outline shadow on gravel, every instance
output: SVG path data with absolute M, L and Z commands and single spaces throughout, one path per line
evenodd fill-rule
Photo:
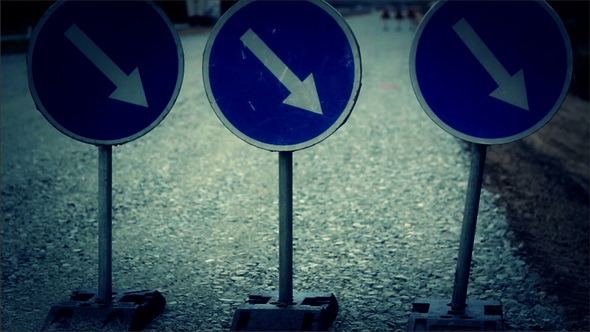
M 557 305 L 566 321 L 566 329 L 571 330 L 589 330 L 589 200 L 589 141 L 590 108 L 589 102 L 569 94 L 561 109 L 547 126 L 535 134 L 518 142 L 489 147 L 484 185 L 488 190 L 502 195 L 499 204 L 505 207 L 510 229 L 514 235 L 512 242 L 530 266 L 532 271 L 540 274 L 545 281 L 545 290 L 547 304 Z

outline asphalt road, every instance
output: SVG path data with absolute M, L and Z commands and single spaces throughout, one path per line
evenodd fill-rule
M 400 31 L 392 21 L 386 31 L 378 13 L 347 18 L 360 44 L 363 63 L 363 78 L 360 96 L 347 124 L 322 143 L 294 154 L 294 291 L 334 292 L 341 306 L 333 330 L 368 330 L 405 329 L 413 299 L 422 297 L 451 298 L 470 154 L 464 144 L 438 128 L 421 110 L 410 85 L 408 60 L 414 29 L 410 22 L 403 22 Z M 215 116 L 204 93 L 201 71 L 202 56 L 208 33 L 181 35 L 186 64 L 184 83 L 175 106 L 162 124 L 141 139 L 113 148 L 113 287 L 129 289 L 158 289 L 169 301 L 165 310 L 146 330 L 228 330 L 234 312 L 252 290 L 276 290 L 278 286 L 277 154 L 255 148 L 232 135 Z M 25 54 L 2 55 L 1 139 L 2 193 L 2 330 L 38 330 L 52 305 L 67 298 L 73 289 L 97 286 L 97 147 L 72 140 L 55 130 L 35 108 L 27 87 Z M 484 190 L 482 195 L 469 292 L 469 299 L 502 300 L 506 325 L 515 330 L 559 329 L 564 325 L 544 293 L 539 291 L 540 280 L 511 247 L 504 211 L 493 202 L 499 197 Z

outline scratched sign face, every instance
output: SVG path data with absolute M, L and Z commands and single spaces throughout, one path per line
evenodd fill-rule
M 302 149 L 317 143 L 329 136 L 345 122 L 353 108 L 360 88 L 360 56 L 358 46 L 352 32 L 343 19 L 333 8 L 323 2 L 313 1 L 241 1 L 225 14 L 214 28 L 205 49 L 203 65 L 204 84 L 208 97 L 217 116 L 230 131 L 245 141 L 258 147 L 275 151 L 285 151 Z
M 410 56 L 411 77 L 415 93 L 426 112 L 441 128 L 458 137 L 475 143 L 496 144 L 511 142 L 531 134 L 547 123 L 558 110 L 567 92 L 572 73 L 571 50 L 567 34 L 562 23 L 551 7 L 544 1 L 444 1 L 438 3 L 426 14 L 417 31 Z
M 108 145 L 125 143 L 144 135 L 160 123 L 170 110 L 180 90 L 184 66 L 182 49 L 176 31 L 163 13 L 154 4 L 138 1 L 121 2 L 117 1 L 60 1 L 53 5 L 44 16 L 34 31 L 27 60 L 30 90 L 37 107 L 51 124 L 68 136 L 87 143 Z

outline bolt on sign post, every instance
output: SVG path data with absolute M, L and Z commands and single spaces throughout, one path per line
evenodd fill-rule
M 303 330 L 328 328 L 335 318 L 338 308 L 335 296 L 330 293 L 293 293 L 292 229 L 293 219 L 292 188 L 292 165 L 293 151 L 304 149 L 322 141 L 343 125 L 349 116 L 357 99 L 361 83 L 361 68 L 359 47 L 351 30 L 336 10 L 323 1 L 241 1 L 224 14 L 212 30 L 204 52 L 203 67 L 203 78 L 207 95 L 215 113 L 223 124 L 234 134 L 251 145 L 271 151 L 279 151 L 279 291 L 251 294 L 245 304 L 236 311 L 231 330 Z
M 99 186 L 98 190 L 99 258 L 98 289 L 85 289 L 74 291 L 69 300 L 52 307 L 43 329 L 61 328 L 73 331 L 83 327 L 119 329 L 140 329 L 164 308 L 166 299 L 157 291 L 112 290 L 112 146 L 126 143 L 142 136 L 157 126 L 170 111 L 179 93 L 184 72 L 184 57 L 179 38 L 173 26 L 164 13 L 153 3 L 141 1 L 59 1 L 47 11 L 34 30 L 27 57 L 29 88 L 37 108 L 52 125 L 66 135 L 82 142 L 98 146 L 98 168 Z
M 502 307 L 500 301 L 467 301 L 466 297 L 487 145 L 508 143 L 521 139 L 535 132 L 547 123 L 559 109 L 568 90 L 572 72 L 572 54 L 569 39 L 561 20 L 546 1 L 442 1 L 435 4 L 424 17 L 416 33 L 410 56 L 410 74 L 416 96 L 429 117 L 445 131 L 472 144 L 471 164 L 452 300 L 419 299 L 414 302 L 408 326 L 408 330 L 502 329 Z

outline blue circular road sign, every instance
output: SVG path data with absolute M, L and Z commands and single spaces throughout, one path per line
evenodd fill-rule
M 484 144 L 497 144 L 511 142 L 527 136 L 538 130 L 550 120 L 560 107 L 567 93 L 572 73 L 572 56 L 570 42 L 563 24 L 550 6 L 544 1 L 440 1 L 426 14 L 417 31 L 411 51 L 410 61 L 411 77 L 416 96 L 428 115 L 441 127 L 448 132 L 467 141 Z
M 63 133 L 82 142 L 100 145 L 122 144 L 142 136 L 158 125 L 171 109 L 180 90 L 184 68 L 182 47 L 175 29 L 162 11 L 152 3 L 137 1 L 59 1 L 46 12 L 33 33 L 27 60 L 29 87 L 37 107 L 50 123 Z
M 347 120 L 359 93 L 361 81 L 361 68 L 359 47 L 351 30 L 337 11 L 327 4 L 319 1 L 241 1 L 232 7 L 220 20 L 211 33 L 204 52 L 203 73 L 206 93 L 216 114 L 225 126 L 238 137 L 257 147 L 273 151 L 292 151 L 302 149 L 318 143 L 333 133 Z

